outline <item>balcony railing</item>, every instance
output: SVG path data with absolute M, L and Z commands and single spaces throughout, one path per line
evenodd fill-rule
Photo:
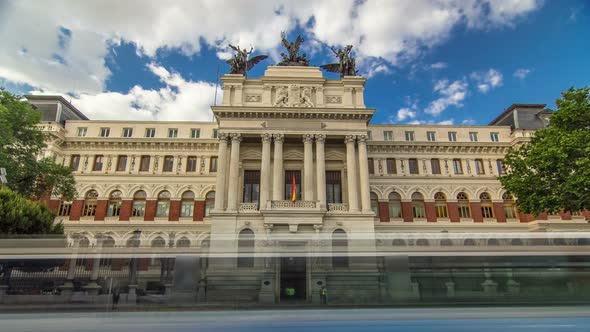
M 273 200 L 270 205 L 271 209 L 315 209 L 319 206 L 317 201 L 297 201 L 293 202 L 289 200 Z
M 348 212 L 348 205 L 344 203 L 328 203 L 327 208 L 328 206 L 328 212 L 333 213 L 344 213 Z
M 254 213 L 258 212 L 259 208 L 258 207 L 258 203 L 240 203 L 238 211 L 241 213 Z

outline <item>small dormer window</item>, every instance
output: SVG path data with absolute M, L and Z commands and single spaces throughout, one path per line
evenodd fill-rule
M 385 131 L 383 132 L 384 138 L 384 140 L 387 141 L 392 141 L 393 139 L 393 132 L 391 131 Z
M 103 128 L 100 128 L 99 132 L 99 136 L 102 137 L 109 137 L 110 133 L 110 128 L 106 127 L 101 127 Z
M 176 128 L 169 128 L 168 131 L 168 138 L 177 138 L 178 136 L 178 129 Z
M 471 132 L 469 133 L 470 141 L 475 142 L 479 141 L 478 140 L 478 133 L 476 132 Z
M 77 130 L 77 136 L 80 137 L 85 137 L 87 133 L 87 127 L 78 127 Z
M 123 137 L 127 138 L 132 137 L 133 133 L 133 128 L 123 128 Z

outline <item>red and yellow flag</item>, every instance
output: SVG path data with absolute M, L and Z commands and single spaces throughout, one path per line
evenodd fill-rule
M 294 203 L 296 200 L 296 183 L 295 176 L 296 175 L 292 174 L 292 180 L 291 197 L 291 201 Z

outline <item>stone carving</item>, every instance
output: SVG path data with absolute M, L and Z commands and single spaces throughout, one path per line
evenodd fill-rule
M 261 102 L 262 98 L 261 95 L 247 95 L 246 98 L 246 102 Z
M 281 107 L 288 106 L 289 99 L 288 88 L 285 86 L 283 86 L 279 88 L 275 101 L 276 102 L 272 105 L 275 107 Z
M 309 87 L 304 87 L 301 94 L 299 106 L 302 107 L 313 107 L 315 106 L 311 99 L 311 88 Z
M 358 72 L 355 68 L 356 64 L 355 62 L 355 58 L 350 55 L 353 45 L 347 45 L 344 49 L 340 49 L 336 50 L 332 47 L 331 49 L 335 55 L 339 58 L 339 63 L 327 64 L 319 67 L 330 72 L 339 73 L 341 78 L 345 76 L 356 76 Z
M 342 97 L 338 96 L 325 96 L 325 99 L 326 103 L 331 104 L 338 104 L 342 103 Z
M 296 38 L 295 42 L 289 42 L 286 38 L 285 32 L 282 32 L 281 35 L 283 45 L 289 54 L 281 53 L 283 60 L 276 65 L 281 66 L 309 66 L 309 61 L 306 57 L 306 54 L 299 55 L 300 46 L 304 39 L 300 35 Z
M 230 74 L 240 74 L 246 76 L 247 71 L 248 71 L 255 65 L 261 61 L 266 59 L 269 57 L 266 55 L 259 55 L 252 58 L 248 59 L 249 55 L 252 53 L 253 49 L 252 47 L 249 52 L 245 49 L 242 50 L 238 47 L 234 46 L 230 44 L 229 47 L 237 52 L 232 58 L 226 61 L 230 66 Z

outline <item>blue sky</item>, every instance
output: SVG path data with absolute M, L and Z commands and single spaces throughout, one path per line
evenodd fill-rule
M 361 74 L 367 77 L 365 100 L 367 106 L 378 109 L 372 123 L 411 123 L 486 124 L 512 103 L 546 103 L 551 109 L 560 92 L 571 86 L 582 87 L 590 84 L 590 67 L 588 61 L 590 22 L 590 3 L 585 1 L 489 0 L 469 1 L 266 1 L 177 2 L 79 2 L 63 0 L 40 2 L 0 2 L 0 38 L 5 41 L 0 49 L 0 85 L 16 93 L 65 94 L 84 112 L 94 119 L 210 120 L 209 106 L 214 100 L 217 71 L 227 73 L 228 43 L 256 47 L 255 53 L 269 54 L 272 58 L 260 64 L 249 73 L 250 78 L 260 76 L 266 67 L 276 62 L 280 51 L 280 31 L 287 31 L 292 40 L 300 33 L 306 40 L 302 49 L 310 55 L 312 66 L 334 62 L 329 46 L 354 44 Z

